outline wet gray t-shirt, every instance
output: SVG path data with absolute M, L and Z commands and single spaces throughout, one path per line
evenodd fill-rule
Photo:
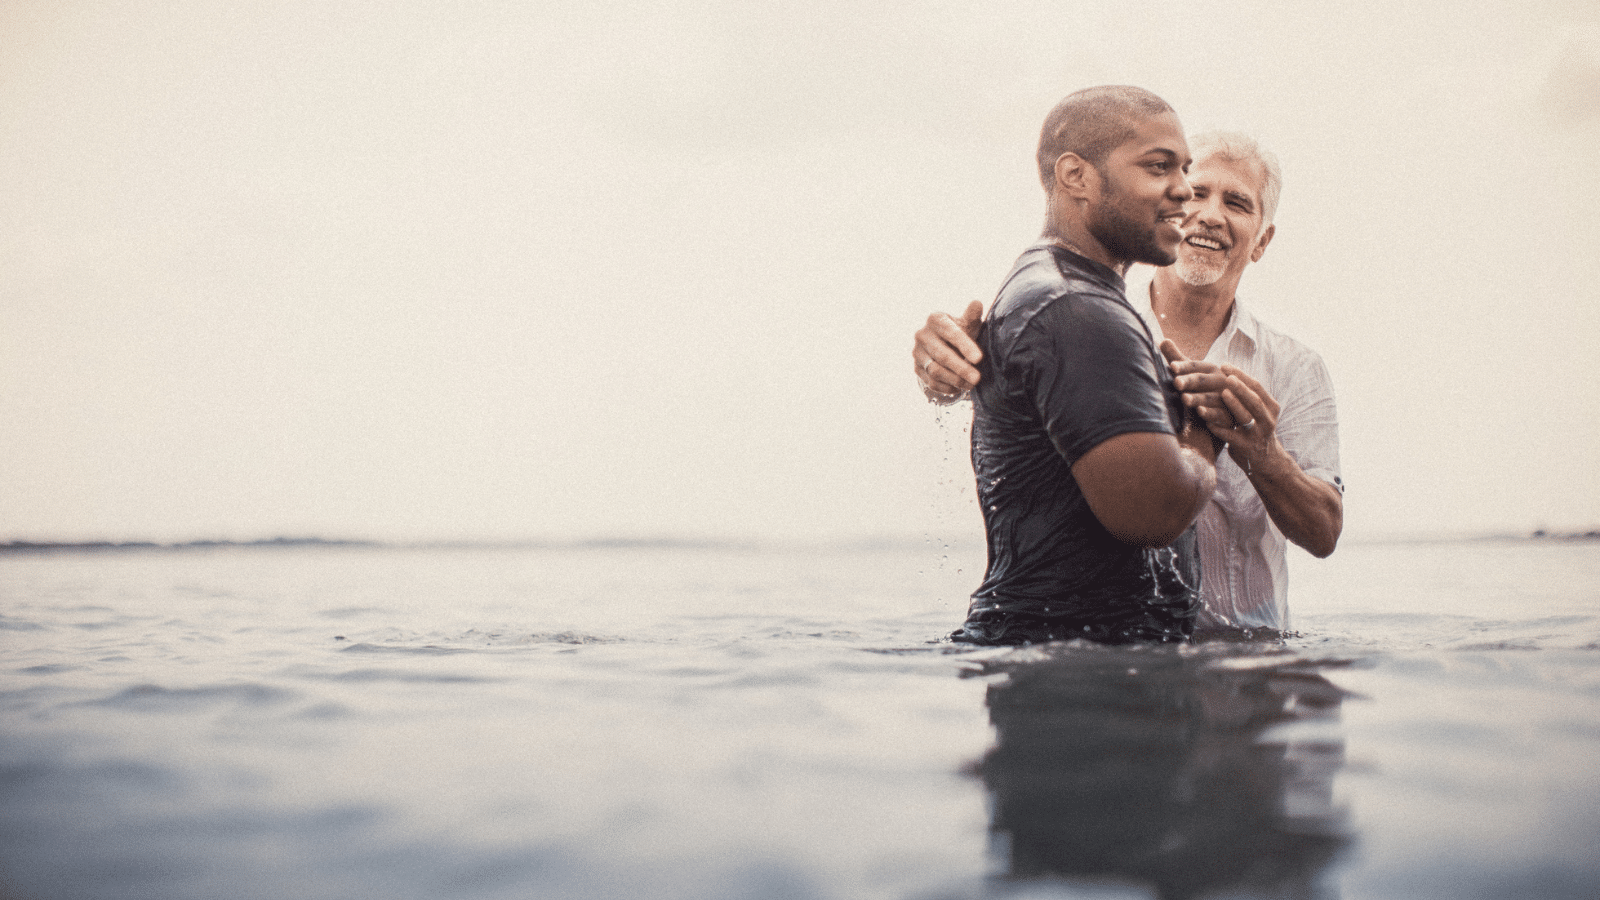
M 967 621 L 951 638 L 980 643 L 1020 643 L 1083 637 L 1106 642 L 1183 639 L 1190 632 L 1198 607 L 1198 565 L 1192 529 L 1169 548 L 1145 549 L 1117 540 L 1096 519 L 1072 474 L 1071 465 L 1101 442 L 1133 431 L 1177 434 L 1184 416 L 1180 397 L 1146 326 L 1125 298 L 1123 279 L 1111 269 L 1059 247 L 1041 243 L 1021 255 L 991 309 L 982 337 L 982 377 L 973 394 L 972 460 L 987 534 L 988 564 L 985 579 L 972 598 Z

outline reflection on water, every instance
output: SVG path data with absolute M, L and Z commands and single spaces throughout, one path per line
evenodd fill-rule
M 1318 875 L 1349 840 L 1345 815 L 1332 801 L 1332 780 L 1344 762 L 1344 743 L 1337 724 L 1344 693 L 1317 672 L 1328 664 L 1246 646 L 1120 649 L 1080 644 L 1030 649 L 979 663 L 965 675 L 992 678 L 986 704 L 998 739 L 973 770 L 992 793 L 991 831 L 995 856 L 1007 879 L 1062 878 L 1077 882 L 1137 885 L 1166 900 L 1229 893 L 1294 898 L 1319 897 Z
M 1600 543 L 1343 545 L 1331 566 L 1296 573 L 1299 635 L 1284 643 L 1158 648 L 979 649 L 926 643 L 965 609 L 970 576 L 928 565 L 921 547 L 686 551 L 288 549 L 0 555 L 0 898 L 7 900 L 611 900 L 768 900 L 978 900 L 1318 897 L 1339 889 L 1351 900 L 1591 900 L 1600 894 L 1600 558 Z M 1361 657 L 1349 670 L 1309 658 Z M 1351 806 L 1348 824 L 1328 796 Z

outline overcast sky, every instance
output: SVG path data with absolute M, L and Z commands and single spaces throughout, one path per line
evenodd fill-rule
M 1044 208 L 1031 161 L 1040 120 L 1061 95 L 1095 83 L 1138 83 L 1173 103 L 1190 132 L 1221 126 L 1252 131 L 1280 155 L 1287 175 L 1275 242 L 1240 288 L 1260 316 L 1322 352 L 1338 389 L 1349 534 L 1600 527 L 1600 294 L 1594 278 L 1600 227 L 1600 7 L 1591 2 L 1069 3 L 713 3 L 263 2 L 0 1 L 0 539 L 258 538 L 283 534 L 407 538 L 504 538 L 621 535 L 978 537 L 960 412 L 939 415 L 922 401 L 910 370 L 910 335 L 928 312 L 991 297 L 1016 254 L 1036 237 Z

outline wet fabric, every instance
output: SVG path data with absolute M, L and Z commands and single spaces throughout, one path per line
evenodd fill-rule
M 1192 529 L 1169 548 L 1145 549 L 1117 540 L 1097 520 L 1071 473 L 1071 465 L 1100 443 L 1122 434 L 1141 432 L 1176 434 L 1184 414 L 1178 392 L 1144 322 L 1125 299 L 1123 279 L 1111 269 L 1061 248 L 1043 244 L 1030 248 L 1018 260 L 992 308 L 982 335 L 982 378 L 973 393 L 972 459 L 986 530 L 988 561 L 985 579 L 973 596 L 965 624 L 950 637 L 975 643 L 1016 644 L 1083 637 L 1104 642 L 1181 640 L 1190 633 L 1198 605 L 1199 570 Z
M 1246 472 L 1226 453 L 1217 456 L 1217 492 L 1196 521 L 1197 543 L 1202 560 L 1202 610 L 1197 621 L 1198 630 L 1243 630 L 1258 634 L 1289 631 L 1287 539 L 1272 520 Z M 1227 325 L 1208 351 L 1206 361 L 1233 365 L 1259 381 L 1280 404 L 1276 437 L 1303 472 L 1343 490 L 1340 470 L 1337 415 L 1333 385 L 1327 368 L 1316 351 L 1257 319 L 1242 300 L 1236 300 Z M 1129 301 L 1141 313 L 1158 344 L 1162 337 L 1160 322 L 1150 307 L 1150 283 L 1155 270 L 1140 265 L 1128 280 Z

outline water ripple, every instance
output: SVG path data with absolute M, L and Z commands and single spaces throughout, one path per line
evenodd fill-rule
M 350 653 L 389 653 L 426 656 L 459 654 L 474 652 L 470 649 L 446 647 L 431 644 L 419 646 L 377 644 L 361 642 L 346 646 L 339 652 Z
M 100 700 L 88 701 L 87 705 L 123 708 L 189 708 L 220 703 L 228 703 L 246 706 L 261 706 L 285 702 L 296 696 L 292 692 L 259 684 L 249 683 L 216 685 L 191 688 L 169 688 L 147 683 L 132 686 Z

